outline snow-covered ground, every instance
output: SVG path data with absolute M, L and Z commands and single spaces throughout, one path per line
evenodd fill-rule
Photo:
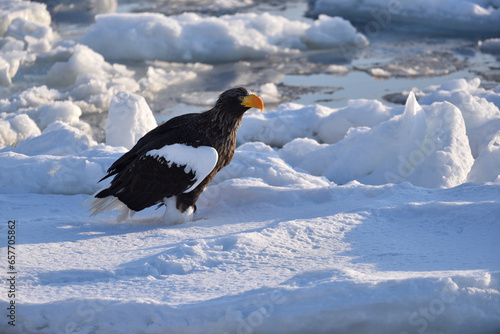
M 297 20 L 275 14 L 242 12 L 211 16 L 194 13 L 170 15 L 134 13 L 101 15 L 83 31 L 67 32 L 50 19 L 82 8 L 47 2 L 50 13 L 43 4 L 16 0 L 0 2 L 0 207 L 4 223 L 0 225 L 2 253 L 1 333 L 468 333 L 500 333 L 500 91 L 495 75 L 463 78 L 442 78 L 458 61 L 445 55 L 432 66 L 439 46 L 422 55 L 421 62 L 403 61 L 390 65 L 357 57 L 357 67 L 328 58 L 331 52 L 368 49 L 373 34 L 359 31 L 344 18 L 321 15 L 315 20 Z M 179 112 L 165 112 L 167 87 L 182 112 L 207 109 L 215 100 L 220 85 L 246 84 L 246 79 L 269 107 L 263 113 L 248 112 L 237 136 L 239 146 L 232 163 L 220 172 L 202 195 L 193 222 L 168 227 L 161 220 L 164 209 L 148 209 L 126 222 L 116 223 L 116 213 L 91 217 L 82 203 L 103 185 L 97 183 L 111 164 L 157 123 Z M 352 98 L 340 107 L 287 103 L 289 86 L 280 84 L 281 72 L 295 75 L 314 72 L 332 76 L 366 72 L 376 78 L 433 75 L 434 84 L 399 92 L 404 106 L 368 98 Z M 498 4 L 493 1 L 460 1 L 453 13 L 455 24 L 484 18 L 475 29 L 489 35 L 498 20 Z M 254 8 L 259 1 L 224 1 L 213 2 L 206 10 Z M 124 10 L 114 1 L 88 2 L 87 15 Z M 425 0 L 428 19 L 447 24 L 448 14 L 435 1 Z M 468 43 L 490 55 L 498 51 L 498 37 Z M 386 10 L 382 1 L 368 0 L 357 6 L 357 13 Z M 417 4 L 395 1 L 408 7 L 399 18 L 419 20 Z M 15 264 L 8 268 L 8 236 L 15 232 Z M 318 14 L 328 13 L 332 1 L 309 1 Z M 323 58 L 313 66 L 300 67 L 301 55 Z M 15 300 L 15 327 L 8 324 L 10 314 Z M 282 67 L 261 70 L 266 62 L 272 67 L 283 58 Z M 258 82 L 249 72 L 265 72 Z M 184 86 L 195 86 L 196 94 L 181 90 Z M 348 2 L 337 1 L 337 10 Z M 304 85 L 302 97 L 311 92 Z

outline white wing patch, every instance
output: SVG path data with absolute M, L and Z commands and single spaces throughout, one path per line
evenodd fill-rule
M 160 157 L 164 159 L 170 168 L 174 164 L 181 166 L 185 166 L 185 173 L 192 171 L 195 175 L 196 182 L 183 193 L 188 193 L 194 189 L 207 177 L 214 168 L 218 160 L 218 153 L 213 147 L 207 146 L 200 146 L 196 148 L 182 144 L 175 144 L 171 145 L 167 145 L 160 149 L 151 150 L 146 153 L 147 156 L 151 156 L 157 159 Z

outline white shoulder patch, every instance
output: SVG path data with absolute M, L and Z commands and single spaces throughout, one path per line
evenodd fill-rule
M 188 173 L 192 170 L 195 175 L 196 182 L 183 193 L 187 193 L 196 188 L 210 173 L 214 168 L 218 160 L 218 153 L 213 147 L 207 146 L 200 146 L 196 148 L 182 144 L 175 144 L 171 145 L 167 145 L 160 149 L 151 150 L 146 153 L 147 156 L 151 156 L 155 158 L 164 158 L 170 168 L 174 164 L 181 166 L 185 166 L 184 172 Z

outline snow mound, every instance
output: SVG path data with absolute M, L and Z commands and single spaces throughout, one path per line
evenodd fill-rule
M 447 101 L 458 107 L 461 111 L 464 119 L 473 156 L 477 157 L 480 152 L 486 147 L 500 127 L 500 95 L 479 87 L 481 82 L 478 78 L 467 81 L 464 79 L 453 80 L 443 84 L 432 93 L 425 96 L 418 101 L 422 104 L 430 104 L 436 102 Z
M 254 203 L 273 203 L 273 205 L 288 206 L 300 199 L 306 202 L 322 201 L 331 198 L 328 188 L 332 184 L 326 179 L 295 170 L 281 159 L 276 151 L 262 143 L 248 143 L 239 147 L 236 151 L 232 162 L 218 173 L 209 187 L 205 191 L 199 201 L 200 205 L 214 206 L 218 203 L 224 203 L 231 207 L 238 207 Z
M 365 24 L 363 32 L 368 36 L 377 34 L 384 29 L 390 29 L 397 24 L 396 28 L 400 24 L 406 26 L 410 25 L 417 26 L 424 31 L 432 31 L 438 33 L 447 32 L 458 35 L 468 34 L 500 36 L 500 11 L 498 1 L 482 0 L 449 0 L 445 1 L 423 0 L 415 2 L 405 1 L 365 0 L 357 1 L 354 7 L 351 0 L 310 0 L 309 5 L 309 15 L 314 17 L 320 14 L 326 14 L 332 16 L 340 16 L 352 21 Z
M 357 99 L 359 100 L 349 100 L 346 107 L 338 109 L 329 108 L 321 105 L 304 106 L 291 103 L 279 105 L 276 110 L 266 111 L 262 113 L 254 113 L 246 115 L 238 132 L 237 136 L 238 142 L 259 141 L 272 146 L 281 147 L 296 138 L 312 138 L 322 142 L 334 143 L 344 138 L 349 128 L 365 126 L 371 127 L 385 120 L 389 119 L 392 111 L 390 107 L 384 106 L 380 101 Z
M 467 181 L 472 182 L 493 182 L 500 183 L 500 131 L 498 131 L 490 142 L 489 142 L 487 147 L 483 149 L 475 161 L 468 176 Z
M 76 105 L 70 101 L 57 101 L 52 103 L 40 106 L 36 108 L 22 108 L 16 113 L 0 113 L 0 122 L 2 122 L 2 126 L 0 126 L 0 147 L 11 145 L 16 145 L 21 139 L 25 139 L 31 136 L 37 136 L 46 128 L 54 122 L 61 121 L 85 131 L 88 135 L 92 132 L 89 124 L 79 119 L 82 114 L 81 109 Z M 25 103 L 29 106 L 31 103 L 21 99 L 11 104 L 16 105 Z
M 434 103 L 430 106 L 420 107 L 412 92 L 408 99 L 404 113 L 396 116 L 371 128 L 364 127 L 352 128 L 343 140 L 335 144 L 327 145 L 319 145 L 310 140 L 296 139 L 284 146 L 280 153 L 285 160 L 292 165 L 308 171 L 312 174 L 325 176 L 334 182 L 344 184 L 354 180 L 367 184 L 381 184 L 408 181 L 415 185 L 425 187 L 452 187 L 465 182 L 467 175 L 474 161 L 470 151 L 463 118 L 459 109 L 448 102 L 442 103 Z
M 241 143 L 252 141 L 259 141 L 267 144 L 273 146 L 281 147 L 295 138 L 300 137 L 312 137 L 324 116 L 332 112 L 332 109 L 319 105 L 305 107 L 301 105 L 290 103 L 278 105 L 276 110 L 259 113 L 248 113 L 243 119 L 242 124 L 237 133 L 237 140 Z
M 106 144 L 113 146 L 122 146 L 131 149 L 139 139 L 151 130 L 155 128 L 157 124 L 152 112 L 144 98 L 141 96 L 125 92 L 119 92 L 112 100 L 109 109 L 106 125 Z
M 71 126 L 67 123 L 60 121 L 55 121 L 45 128 L 41 134 L 19 142 L 14 148 L 7 148 L 3 151 L 9 151 L 30 156 L 37 155 L 41 156 L 46 155 L 62 156 L 69 155 L 79 155 L 84 151 L 92 147 L 97 145 L 97 143 L 82 131 L 76 128 Z
M 84 132 L 64 122 L 56 121 L 48 126 L 41 135 L 21 140 L 16 147 L 7 147 L 0 151 L 0 193 L 40 193 L 45 194 L 49 193 L 68 194 L 94 193 L 99 187 L 97 183 L 102 177 L 111 164 L 124 152 L 124 148 L 114 148 L 109 146 L 99 145 Z
M 108 59 L 129 59 L 136 60 L 155 59 L 182 62 L 226 62 L 247 59 L 260 59 L 269 54 L 293 52 L 306 49 L 308 45 L 314 48 L 326 48 L 337 47 L 344 43 L 355 44 L 362 40 L 365 47 L 368 41 L 361 34 L 357 33 L 350 23 L 340 18 L 330 18 L 323 16 L 319 22 L 312 26 L 305 22 L 295 21 L 266 13 L 260 15 L 252 13 L 229 15 L 218 17 L 205 17 L 192 13 L 185 13 L 181 15 L 168 17 L 158 14 L 144 13 L 142 14 L 114 14 L 97 16 L 96 23 L 85 33 L 80 42 L 87 45 Z M 322 42 L 318 41 L 325 36 L 328 38 Z

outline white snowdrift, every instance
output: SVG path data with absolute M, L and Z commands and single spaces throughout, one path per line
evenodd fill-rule
M 459 35 L 468 34 L 500 36 L 500 3 L 496 0 L 451 0 L 441 1 L 431 0 L 409 1 L 363 0 L 357 1 L 354 7 L 351 0 L 310 0 L 309 5 L 309 15 L 314 16 L 325 14 L 332 16 L 340 16 L 350 20 L 364 23 L 364 30 L 360 31 L 368 35 L 377 34 L 382 30 L 400 27 L 396 24 L 419 26 L 423 31 L 433 31 L 437 33 L 449 32 Z
M 368 46 L 368 40 L 356 31 L 349 22 L 341 18 L 322 17 L 312 25 L 304 22 L 289 20 L 283 17 L 265 13 L 259 15 L 252 13 L 229 15 L 218 17 L 203 17 L 194 13 L 187 13 L 177 16 L 168 17 L 158 14 L 144 13 L 142 14 L 114 14 L 97 16 L 96 22 L 81 39 L 81 43 L 87 45 L 108 59 L 129 59 L 136 60 L 155 59 L 178 62 L 226 62 L 247 59 L 262 59 L 268 54 L 292 52 L 309 48 L 332 48 L 347 44 L 355 44 L 360 47 Z

